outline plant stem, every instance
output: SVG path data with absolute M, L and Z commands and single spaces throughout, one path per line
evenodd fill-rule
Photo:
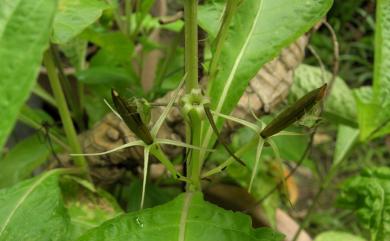
M 186 92 L 190 93 L 192 89 L 198 88 L 198 39 L 197 8 L 197 0 L 184 0 L 184 19 L 185 23 L 184 27 L 185 37 L 185 73 L 187 74 L 186 87 Z
M 200 182 L 201 167 L 200 152 L 199 150 L 191 150 L 190 163 L 189 161 L 187 173 L 190 175 L 191 182 L 189 184 L 188 182 L 187 191 L 198 191 L 201 189 Z M 201 140 L 202 142 L 201 133 L 202 133 L 201 128 L 201 118 L 199 114 L 196 110 L 193 110 L 188 113 L 188 115 L 190 119 L 191 126 L 188 127 L 191 128 L 192 135 L 191 136 L 190 144 L 194 145 L 195 146 L 201 146 Z
M 43 62 L 46 67 L 50 83 L 53 93 L 55 99 L 57 103 L 58 109 L 62 122 L 64 126 L 65 133 L 69 143 L 70 148 L 73 153 L 82 153 L 81 148 L 77 138 L 77 136 L 70 114 L 60 82 L 53 58 L 53 54 L 50 48 L 44 54 Z M 83 156 L 74 157 L 75 164 L 80 167 L 89 175 L 87 162 Z
M 185 26 L 184 24 L 185 44 L 185 59 L 186 89 L 186 94 L 191 94 L 193 89 L 198 89 L 198 35 L 197 12 L 197 0 L 184 0 L 184 18 Z M 187 143 L 198 146 L 201 146 L 201 116 L 194 108 L 187 113 L 188 120 L 186 123 L 186 139 Z M 187 165 L 187 173 L 191 181 L 187 186 L 187 191 L 197 191 L 201 189 L 200 182 L 200 176 L 202 164 L 199 150 L 191 150 L 191 154 L 189 162 Z
M 72 117 L 73 116 L 80 129 L 82 130 L 84 129 L 84 125 L 82 116 L 82 112 L 80 103 L 77 103 L 76 97 L 72 92 L 72 88 L 69 80 L 63 70 L 63 66 L 62 66 L 57 46 L 51 45 L 50 46 L 50 50 L 52 54 L 53 64 L 54 62 L 55 67 L 57 70 L 57 75 L 59 79 L 65 95 L 68 102 L 73 113 Z

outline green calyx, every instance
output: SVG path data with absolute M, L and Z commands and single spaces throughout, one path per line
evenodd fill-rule
M 197 115 L 201 118 L 199 119 L 203 119 L 207 116 L 206 115 L 204 111 L 204 105 L 206 105 L 210 103 L 209 99 L 203 95 L 201 89 L 192 89 L 190 93 L 183 96 L 181 99 L 180 103 L 182 108 L 181 109 L 183 113 L 183 116 L 187 119 L 190 114 L 197 113 Z

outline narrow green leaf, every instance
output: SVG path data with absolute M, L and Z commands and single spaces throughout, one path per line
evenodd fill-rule
M 335 151 L 333 159 L 333 165 L 335 166 L 341 163 L 345 158 L 350 150 L 351 150 L 358 139 L 359 135 L 359 129 L 356 129 L 348 126 L 340 125 L 338 128 L 337 138 Z
M 43 134 L 41 138 L 37 134 L 27 138 L 20 142 L 14 147 L 11 150 L 4 158 L 0 159 L 0 188 L 8 187 L 30 176 L 35 169 L 46 161 L 48 156 L 50 153 L 49 146 L 45 142 Z
M 23 240 L 36 241 L 67 241 L 67 231 L 69 223 L 69 219 L 66 213 L 58 184 L 58 171 L 51 171 L 31 179 L 25 181 L 10 188 L 0 190 L 0 241 L 19 241 Z
M 320 234 L 316 237 L 314 241 L 347 241 L 345 240 L 352 241 L 365 241 L 365 239 L 363 238 L 349 233 L 337 231 L 328 231 Z
M 103 10 L 110 6 L 101 0 L 60 0 L 57 13 L 54 20 L 53 29 L 54 27 L 52 39 L 53 43 L 63 44 L 67 42 L 78 35 L 86 28 L 97 20 L 101 15 Z
M 39 0 L 35 1 L 25 0 L 14 1 L 4 0 L 0 0 L 0 80 L 0 109 L 3 110 L 0 123 L 0 148 L 3 146 L 6 139 L 15 123 L 19 111 L 35 84 L 35 79 L 38 73 L 42 58 L 42 55 L 48 43 L 53 19 L 57 4 L 57 0 Z
M 242 240 L 281 241 L 284 236 L 267 228 L 253 229 L 251 223 L 250 217 L 241 213 L 229 211 L 223 209 L 204 201 L 201 193 L 187 193 L 179 196 L 172 201 L 163 205 L 153 208 L 120 216 L 112 220 L 105 223 L 99 227 L 91 230 L 81 237 L 78 241 L 92 241 L 96 240 L 103 241 L 109 241 L 113 240 L 120 241 L 136 240 L 171 241 L 192 241 L 199 240 L 206 241 L 217 240 L 221 241 L 228 240 Z

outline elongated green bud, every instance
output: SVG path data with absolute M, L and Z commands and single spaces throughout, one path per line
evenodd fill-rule
M 327 84 L 326 84 L 308 93 L 298 100 L 292 105 L 282 112 L 276 117 L 262 130 L 260 134 L 263 138 L 267 138 L 276 134 L 289 126 L 300 119 L 309 111 L 320 101 L 322 100 L 325 95 L 327 87 Z
M 140 113 L 137 112 L 137 107 L 134 105 L 129 105 L 126 100 L 121 97 L 116 91 L 112 89 L 111 93 L 112 95 L 112 99 L 116 109 L 125 122 L 126 124 L 133 133 L 139 138 L 147 144 L 149 145 L 153 143 L 153 139 L 149 130 L 145 123 L 142 120 Z

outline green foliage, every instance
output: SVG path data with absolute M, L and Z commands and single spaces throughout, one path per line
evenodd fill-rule
M 149 208 L 164 204 L 170 201 L 182 192 L 178 187 L 166 188 L 162 188 L 153 183 L 147 183 L 147 190 L 145 195 L 144 208 Z M 134 180 L 130 185 L 124 188 L 121 195 L 123 200 L 127 205 L 127 212 L 131 212 L 139 210 L 139 205 L 141 201 L 141 195 L 137 195 L 142 193 L 142 182 L 138 180 Z
M 346 241 L 344 240 L 353 241 L 364 241 L 366 240 L 362 238 L 349 233 L 336 231 L 329 231 L 322 233 L 316 237 L 314 241 Z
M 308 2 L 279 0 L 275 1 L 254 1 L 243 1 L 233 18 L 225 42 L 224 42 L 216 77 L 208 86 L 208 92 L 210 96 L 212 108 L 221 113 L 230 113 L 233 108 L 243 93 L 250 79 L 253 78 L 262 65 L 277 55 L 281 49 L 289 44 L 315 24 L 326 12 L 332 4 L 331 0 L 312 1 Z M 223 10 L 223 4 L 219 1 L 210 1 L 200 9 L 200 14 L 199 23 L 211 36 L 215 36 Z M 296 12 L 300 12 L 298 18 Z
M 189 240 L 251 240 L 274 241 L 281 241 L 283 236 L 267 228 L 255 229 L 251 228 L 251 222 L 249 217 L 243 214 L 225 210 L 204 201 L 201 193 L 187 193 L 179 196 L 172 201 L 163 205 L 153 208 L 127 214 L 118 217 L 105 223 L 99 227 L 91 230 L 81 237 L 77 241 L 110 240 L 122 241 L 127 240 L 176 240 L 180 241 Z
M 335 150 L 333 158 L 333 164 L 334 166 L 338 165 L 344 160 L 348 153 L 354 146 L 356 143 L 358 139 L 359 134 L 359 130 L 348 126 L 340 125 L 339 124 L 338 130 Z
M 371 241 L 382 241 L 389 240 L 390 236 L 390 168 L 386 167 L 379 167 L 365 170 L 358 176 L 352 177 L 343 185 L 341 194 L 339 198 L 339 203 L 341 207 L 352 210 L 355 210 L 359 222 L 371 231 Z
M 109 7 L 103 0 L 59 0 L 58 9 L 55 18 L 53 26 L 53 31 L 52 42 L 60 44 L 64 44 L 82 32 L 86 28 L 97 20 L 102 14 L 103 10 Z
M 83 181 L 69 176 L 63 178 L 61 181 L 61 187 L 64 198 L 64 204 L 70 217 L 69 240 L 75 240 L 88 230 L 96 227 L 102 224 L 103 222 L 113 218 L 123 213 L 123 212 L 119 207 L 114 198 L 109 194 L 102 190 L 96 190 L 90 187 L 90 182 L 83 185 Z
M 14 147 L 11 150 L 7 155 L 0 160 L 0 188 L 8 187 L 19 182 L 24 179 L 30 176 L 35 169 L 45 162 L 50 153 L 50 151 L 47 142 L 46 144 L 42 133 L 42 136 L 37 135 L 33 135 L 27 138 L 20 142 Z
M 387 42 L 390 37 L 390 1 L 377 1 L 376 11 L 375 54 L 373 85 L 372 90 L 365 91 L 356 95 L 359 112 L 358 118 L 359 124 L 361 130 L 360 135 L 361 140 L 367 140 L 390 133 L 390 102 L 388 97 L 390 92 L 390 72 L 388 71 L 390 67 L 390 61 L 388 57 L 390 51 L 390 47 Z
M 4 110 L 2 114 L 0 125 L 0 147 L 2 147 L 16 121 L 17 116 L 23 104 L 26 100 L 35 84 L 35 79 L 38 73 L 42 59 L 42 55 L 48 44 L 51 28 L 57 5 L 57 1 L 51 0 L 29 1 L 30 0 L 16 1 L 0 0 L 1 9 L 0 14 L 0 64 L 1 68 L 0 75 L 0 109 Z
M 59 171 L 54 170 L 43 174 L 34 178 L 24 181 L 10 188 L 0 190 L 0 241 L 19 241 L 23 240 L 40 241 L 67 241 L 67 231 L 69 224 L 69 219 L 63 204 L 60 189 L 58 185 L 58 177 Z

